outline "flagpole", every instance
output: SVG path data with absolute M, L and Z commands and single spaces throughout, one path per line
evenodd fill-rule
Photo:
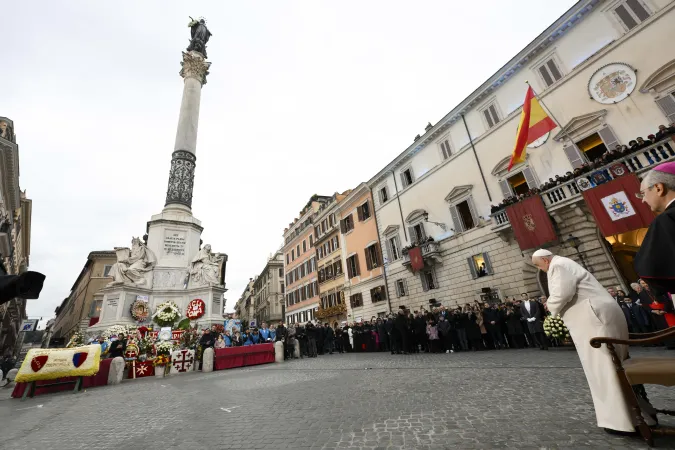
M 482 169 L 475 147 L 466 121 L 464 115 L 465 114 L 460 114 L 462 118 L 465 127 L 470 143 L 472 149 L 480 172 L 489 201 L 492 202 L 492 198 Z
M 561 128 L 561 132 L 563 137 L 568 139 L 574 148 L 575 147 L 581 154 L 581 152 L 575 143 L 561 124 L 554 116 L 549 108 L 545 104 L 534 89 L 527 80 L 525 82 L 534 94 L 536 99 L 538 100 L 542 107 L 546 109 L 546 111 L 550 117 L 559 128 Z

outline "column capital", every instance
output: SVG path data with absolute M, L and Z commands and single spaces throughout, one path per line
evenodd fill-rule
M 206 76 L 210 67 L 211 63 L 206 61 L 204 57 L 201 53 L 194 51 L 190 51 L 188 52 L 183 52 L 183 60 L 181 63 L 182 68 L 181 69 L 180 74 L 184 79 L 193 78 L 200 82 L 202 85 L 206 84 Z

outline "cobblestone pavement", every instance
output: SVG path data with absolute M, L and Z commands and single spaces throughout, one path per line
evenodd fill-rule
M 134 449 L 331 449 L 353 448 L 376 449 L 473 449 L 484 448 L 553 449 L 602 448 L 627 449 L 647 448 L 640 439 L 609 436 L 596 427 L 590 395 L 576 352 L 563 348 L 544 352 L 536 350 L 397 356 L 386 354 L 325 355 L 318 358 L 204 374 L 196 373 L 169 378 L 126 381 L 121 385 L 91 389 L 79 394 L 65 393 L 38 397 L 22 402 L 8 399 L 7 389 L 0 396 L 1 449 L 15 450 Z M 657 407 L 674 406 L 675 392 L 649 386 L 647 391 Z M 675 448 L 675 439 L 657 438 L 658 448 Z M 675 352 L 649 349 L 633 353 L 674 356 Z

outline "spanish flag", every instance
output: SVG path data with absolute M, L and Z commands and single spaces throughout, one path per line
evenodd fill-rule
M 525 161 L 526 155 L 526 146 L 538 139 L 557 126 L 553 120 L 547 115 L 536 98 L 533 89 L 529 85 L 526 95 L 522 111 L 515 145 L 509 165 L 507 170 L 510 171 L 514 165 Z

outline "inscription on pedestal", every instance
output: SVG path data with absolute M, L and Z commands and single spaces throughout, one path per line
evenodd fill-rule
M 180 232 L 176 231 L 166 230 L 164 238 L 164 252 L 166 255 L 181 256 L 185 255 L 186 240 L 186 236 L 184 232 Z

